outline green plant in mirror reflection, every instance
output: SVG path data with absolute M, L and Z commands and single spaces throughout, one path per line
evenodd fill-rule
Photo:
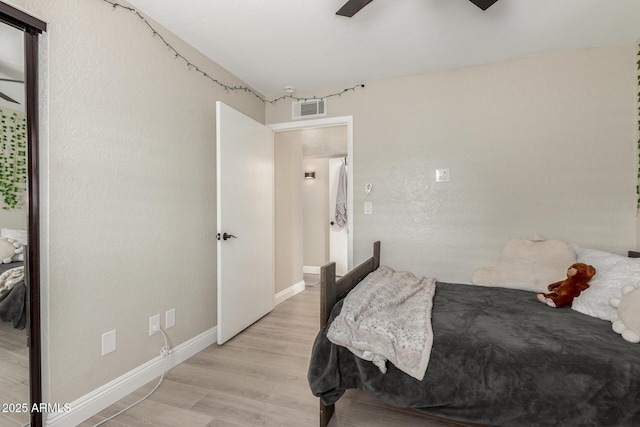
M 4 210 L 8 210 L 15 209 L 21 206 L 22 199 L 21 195 L 25 192 L 27 170 L 26 169 L 26 121 L 24 116 L 16 112 L 6 112 L 0 108 L 0 196 Z

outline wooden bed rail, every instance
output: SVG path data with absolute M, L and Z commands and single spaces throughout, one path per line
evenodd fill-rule
M 378 268 L 380 264 L 380 240 L 373 243 L 373 255 L 336 281 L 336 266 L 333 261 L 321 267 L 321 307 L 320 324 L 321 328 L 326 326 L 332 309 L 338 300 L 343 298 L 361 281 L 370 273 Z M 320 399 L 320 427 L 327 427 L 328 424 L 335 410 L 335 405 L 324 405 Z

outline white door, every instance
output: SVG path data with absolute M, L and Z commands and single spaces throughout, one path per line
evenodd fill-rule
M 336 198 L 338 187 L 340 169 L 343 163 L 343 159 L 329 159 L 329 213 L 330 223 L 329 240 L 329 249 L 330 261 L 336 263 L 336 275 L 340 276 L 345 275 L 348 271 L 348 228 L 346 224 L 342 228 L 337 225 L 335 219 Z
M 217 246 L 217 321 L 218 345 L 225 342 L 272 310 L 274 306 L 274 178 L 273 133 L 270 129 L 219 101 L 216 103 L 217 133 L 217 229 L 219 238 Z

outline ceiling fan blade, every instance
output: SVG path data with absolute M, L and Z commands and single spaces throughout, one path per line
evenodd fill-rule
M 15 103 L 18 104 L 20 103 L 18 102 L 1 92 L 0 93 L 0 98 L 1 98 L 9 102 Z
M 373 0 L 348 0 L 335 14 L 338 15 L 348 17 L 352 17 L 359 11 Z
M 483 10 L 486 10 L 499 0 L 470 0 L 471 2 Z

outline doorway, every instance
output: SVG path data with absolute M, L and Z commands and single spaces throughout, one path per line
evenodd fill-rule
M 344 275 L 348 270 L 348 242 L 349 230 L 343 218 L 338 197 L 342 202 L 343 198 L 338 191 L 341 181 L 340 176 L 346 177 L 342 172 L 347 170 L 346 151 L 346 127 L 340 126 L 331 128 L 322 128 L 308 136 L 309 131 L 295 131 L 296 143 L 302 144 L 303 157 L 302 161 L 305 178 L 302 184 L 303 256 L 303 273 L 308 274 L 319 275 L 321 266 L 329 262 L 335 262 L 338 277 Z M 323 146 L 319 151 L 315 146 L 319 143 Z M 347 189 L 350 183 L 346 182 Z
M 275 132 L 276 170 L 276 278 L 277 301 L 281 293 L 291 296 L 304 288 L 301 269 L 309 263 L 302 260 L 302 254 L 307 252 L 309 246 L 324 253 L 317 254 L 317 261 L 312 262 L 319 273 L 319 267 L 329 261 L 329 251 L 330 209 L 335 209 L 335 200 L 329 201 L 329 158 L 345 159 L 350 166 L 347 171 L 347 223 L 344 229 L 346 240 L 346 259 L 344 263 L 349 269 L 353 264 L 353 189 L 351 184 L 353 175 L 353 146 L 352 116 L 275 124 L 268 126 Z M 315 210 L 316 225 L 311 227 L 316 233 L 316 237 L 303 237 L 303 215 L 303 190 L 319 188 L 318 196 L 310 196 L 319 204 Z M 326 135 L 337 132 L 343 134 L 344 145 L 340 148 L 330 147 Z M 306 166 L 302 163 L 303 156 L 306 162 L 324 163 L 325 166 L 318 166 L 314 178 L 305 179 Z M 285 144 L 295 147 L 285 154 L 286 162 L 278 164 L 282 156 L 278 155 L 279 149 Z M 278 180 L 278 173 L 285 173 L 284 168 L 291 171 L 284 180 Z M 292 203 L 279 201 L 280 197 L 300 202 Z M 283 230 L 287 233 L 284 237 L 280 235 Z M 288 246 L 284 250 L 279 245 Z M 284 267 L 281 263 L 286 257 Z M 283 212 L 287 219 L 283 221 Z M 296 228 L 300 232 L 292 233 Z M 288 253 L 294 256 L 282 256 Z M 306 269 L 305 272 L 315 273 Z M 323 179 L 326 185 L 322 184 Z

